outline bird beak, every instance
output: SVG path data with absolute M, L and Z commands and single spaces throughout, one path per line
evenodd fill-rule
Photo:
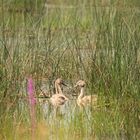
M 63 81 L 62 84 L 63 85 L 67 87 L 67 86 Z
M 74 88 L 75 88 L 79 85 L 75 85 Z

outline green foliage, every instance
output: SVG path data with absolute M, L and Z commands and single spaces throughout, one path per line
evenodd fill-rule
M 87 84 L 87 90 L 90 94 L 97 93 L 99 96 L 99 108 L 96 110 L 80 112 L 77 108 L 73 111 L 73 105 L 75 102 L 70 105 L 66 116 L 55 119 L 47 113 L 47 119 L 43 122 L 44 126 L 40 127 L 42 125 L 43 114 L 40 106 L 37 107 L 37 118 L 38 122 L 37 127 L 38 133 L 36 133 L 38 140 L 42 135 L 42 139 L 49 137 L 48 139 L 84 139 L 134 139 L 140 138 L 140 105 L 139 101 L 140 83 L 140 31 L 139 1 L 119 0 L 115 1 L 111 0 L 99 1 L 96 0 L 92 1 L 88 0 L 78 1 L 74 0 L 70 1 L 59 0 L 54 0 L 48 1 L 48 6 L 44 0 L 2 0 L 0 8 L 0 81 L 1 81 L 0 88 L 0 139 L 19 139 L 21 135 L 24 135 L 23 139 L 30 139 L 30 133 L 28 133 L 30 124 L 29 110 L 26 98 L 26 78 L 31 74 L 36 84 L 36 94 L 39 94 L 38 86 L 40 86 L 40 79 L 46 78 L 50 87 L 52 81 L 58 77 L 62 77 L 70 82 L 74 84 L 78 79 L 85 79 Z M 46 134 L 42 129 L 47 130 Z

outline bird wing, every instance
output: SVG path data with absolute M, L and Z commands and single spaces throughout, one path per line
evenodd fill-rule
M 84 104 L 92 104 L 90 103 L 94 104 L 98 104 L 97 103 L 98 96 L 96 95 L 89 95 L 82 98 L 83 105 Z

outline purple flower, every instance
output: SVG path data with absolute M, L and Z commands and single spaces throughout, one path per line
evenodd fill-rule
M 32 78 L 30 78 L 32 77 L 28 78 L 28 83 L 27 87 L 29 102 L 30 113 L 31 121 L 31 131 L 32 139 L 34 140 L 35 138 L 35 131 L 36 121 L 36 117 L 35 108 L 36 100 L 34 96 L 35 90 L 34 84 Z
M 27 88 L 29 100 L 30 104 L 33 105 L 36 103 L 36 100 L 34 96 L 34 92 L 35 90 L 33 81 L 31 77 L 28 79 L 28 87 Z

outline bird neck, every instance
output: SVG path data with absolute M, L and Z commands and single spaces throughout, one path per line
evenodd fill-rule
M 62 90 L 60 85 L 56 84 L 55 85 L 56 94 L 62 94 Z
M 56 82 L 55 84 L 55 91 L 57 95 L 58 93 L 58 88 Z
M 78 97 L 78 99 L 80 99 L 84 97 L 84 87 L 81 87 L 80 94 Z

